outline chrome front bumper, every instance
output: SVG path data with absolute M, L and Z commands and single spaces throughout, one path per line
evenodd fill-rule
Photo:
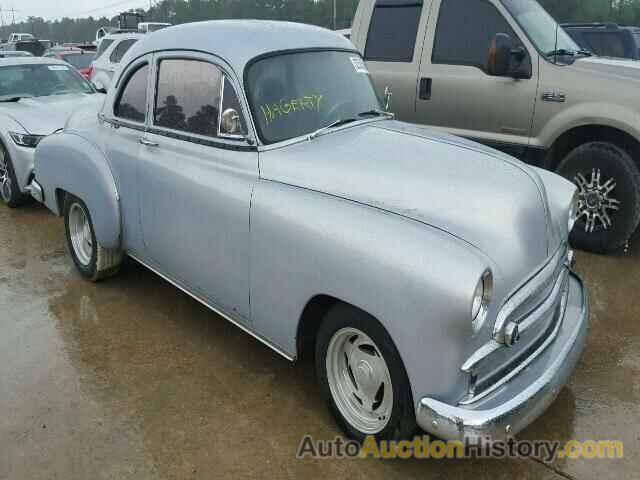
M 554 341 L 523 371 L 489 396 L 481 399 L 477 403 L 454 406 L 426 397 L 420 400 L 417 410 L 417 422 L 421 428 L 439 438 L 450 440 L 473 440 L 482 437 L 490 437 L 494 440 L 500 440 L 518 433 L 543 413 L 554 400 L 575 369 L 585 344 L 588 326 L 589 309 L 586 289 L 577 275 L 571 273 L 569 281 L 569 291 L 566 308 L 558 334 Z

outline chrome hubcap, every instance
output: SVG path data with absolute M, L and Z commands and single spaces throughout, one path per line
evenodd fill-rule
M 375 343 L 363 332 L 354 328 L 344 328 L 335 333 L 330 342 L 327 353 L 326 361 L 327 377 L 332 396 L 340 412 L 351 425 L 366 434 L 374 434 L 382 431 L 389 421 L 393 407 L 393 394 L 390 374 L 386 363 Z
M 605 180 L 602 176 L 600 169 L 593 168 L 590 174 L 578 173 L 574 178 L 574 182 L 577 186 L 579 195 L 577 220 L 584 221 L 586 233 L 592 233 L 600 228 L 606 230 L 613 226 L 612 218 L 613 212 L 618 211 L 622 204 L 612 195 L 617 185 L 614 179 L 610 178 Z
M 83 265 L 88 266 L 93 255 L 93 242 L 88 217 L 84 209 L 79 204 L 75 203 L 71 207 L 69 213 L 69 221 L 68 219 L 70 237 L 75 256 Z
M 12 185 L 9 173 L 5 151 L 0 147 L 0 194 L 3 200 L 7 203 L 11 200 L 12 192 Z

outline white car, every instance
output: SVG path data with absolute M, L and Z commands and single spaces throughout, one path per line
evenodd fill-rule
M 129 31 L 129 33 L 117 33 L 105 35 L 101 40 L 92 64 L 93 68 L 90 79 L 94 86 L 100 91 L 107 91 L 111 83 L 111 79 L 117 68 L 121 59 L 132 45 L 145 35 Z
M 88 81 L 81 76 L 72 66 L 60 60 L 49 58 L 25 57 L 0 59 L 0 197 L 9 207 L 16 207 L 25 199 L 30 190 L 29 184 L 33 178 L 34 152 L 37 145 L 42 138 L 64 127 L 67 119 L 73 111 L 86 105 L 94 105 L 103 103 L 104 95 L 98 94 Z

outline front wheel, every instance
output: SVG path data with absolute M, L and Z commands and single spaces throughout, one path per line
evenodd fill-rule
M 6 205 L 12 208 L 14 208 L 25 202 L 26 196 L 20 192 L 19 186 L 16 177 L 11 158 L 8 152 L 2 144 L 0 144 L 0 196 Z
M 89 210 L 84 202 L 75 196 L 68 194 L 65 199 L 64 213 L 66 234 L 69 251 L 78 270 L 82 276 L 92 281 L 96 281 L 114 275 L 119 269 L 122 259 L 122 252 L 118 249 L 103 248 L 97 240 Z
M 576 224 L 571 234 L 571 243 L 576 247 L 596 253 L 609 253 L 622 248 L 630 239 L 640 222 L 640 173 L 637 166 L 626 152 L 613 144 L 602 142 L 591 142 L 576 148 L 559 164 L 558 173 L 577 185 L 579 198 L 578 215 Z
M 338 304 L 330 309 L 323 320 L 316 339 L 316 368 L 321 390 L 330 410 L 347 436 L 362 443 L 369 434 L 377 440 L 400 440 L 410 437 L 417 429 L 410 384 L 400 356 L 388 333 L 378 321 L 360 310 L 345 304 Z

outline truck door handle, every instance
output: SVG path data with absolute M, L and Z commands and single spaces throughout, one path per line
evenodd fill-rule
M 424 100 L 430 100 L 432 92 L 432 78 L 420 78 L 419 93 L 419 99 Z
M 154 142 L 151 141 L 144 138 L 140 138 L 139 141 L 139 143 L 145 146 L 150 147 L 158 147 L 159 145 L 158 143 Z

